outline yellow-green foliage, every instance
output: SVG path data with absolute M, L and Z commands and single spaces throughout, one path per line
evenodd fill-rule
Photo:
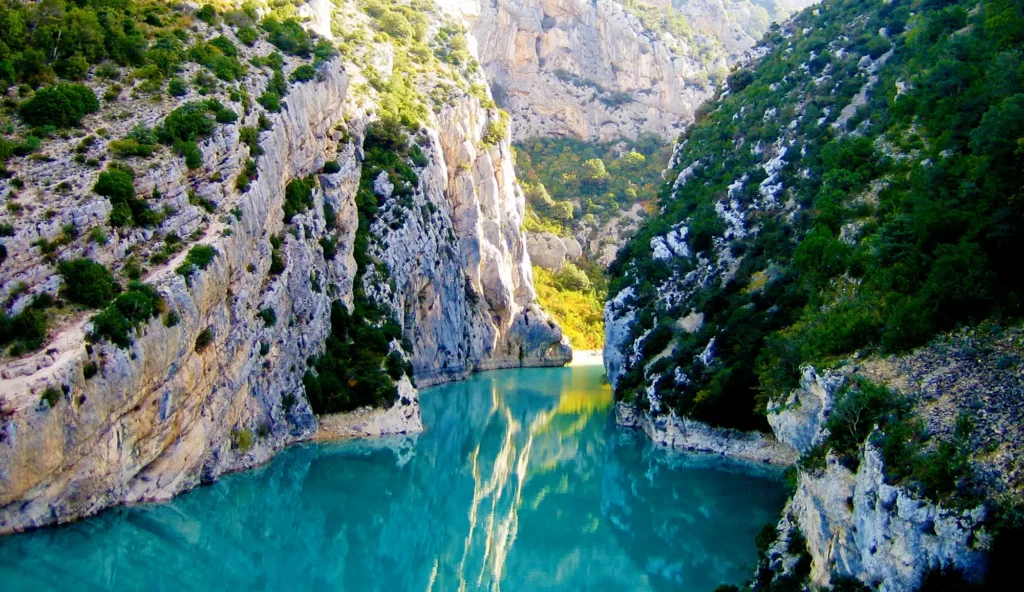
M 523 224 L 523 230 L 530 232 L 551 232 L 558 235 L 566 235 L 568 231 L 559 221 L 546 217 L 538 216 L 531 205 L 527 202 Z
M 232 444 L 234 448 L 242 452 L 246 452 L 254 445 L 255 441 L 254 436 L 251 430 L 247 428 L 239 430 L 237 428 L 231 431 Z
M 561 285 L 556 274 L 534 265 L 533 269 L 535 285 L 540 305 L 557 320 L 575 349 L 585 350 L 602 349 L 604 333 L 603 322 L 603 304 L 593 290 L 583 291 L 568 289 Z

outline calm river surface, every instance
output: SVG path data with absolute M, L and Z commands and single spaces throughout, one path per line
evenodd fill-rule
M 465 381 L 425 390 L 421 395 L 425 432 L 417 436 L 291 447 L 262 469 L 229 476 L 168 503 L 113 509 L 87 521 L 0 539 L 0 590 L 64 591 L 111 590 L 314 590 L 385 591 L 534 590 L 675 590 L 709 592 L 721 582 L 739 583 L 751 574 L 756 553 L 753 538 L 761 526 L 776 519 L 786 497 L 778 473 L 710 456 L 673 453 L 653 448 L 641 435 L 615 428 L 610 388 L 603 384 L 601 366 L 516 370 L 481 373 Z

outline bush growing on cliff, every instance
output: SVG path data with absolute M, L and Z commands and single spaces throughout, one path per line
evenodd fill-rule
M 132 281 L 125 292 L 115 298 L 111 304 L 91 319 L 92 329 L 87 335 L 88 339 L 93 342 L 107 340 L 122 348 L 130 346 L 132 342 L 131 333 L 136 327 L 158 314 L 163 308 L 163 299 L 153 286 L 137 281 Z
M 267 32 L 267 40 L 276 47 L 287 54 L 305 57 L 310 56 L 313 51 L 314 44 L 310 36 L 297 19 L 291 18 L 280 20 L 273 18 L 266 18 L 261 22 L 260 27 Z
M 120 287 L 110 272 L 106 267 L 87 258 L 80 258 L 73 260 L 59 262 L 58 271 L 64 278 L 62 293 L 69 301 L 95 308 L 105 307 L 120 291 Z
M 304 213 L 314 206 L 313 191 L 315 180 L 313 176 L 300 179 L 293 179 L 287 184 L 283 203 L 284 221 L 286 224 L 291 222 L 295 214 Z
M 291 76 L 292 81 L 297 82 L 303 82 L 313 80 L 316 76 L 316 70 L 312 65 L 304 64 L 297 67 L 293 72 Z
M 503 110 L 497 110 L 498 115 L 497 118 L 491 117 L 488 122 L 482 137 L 482 144 L 485 146 L 493 146 L 497 144 L 508 137 L 508 132 L 510 117 L 508 113 Z
M 189 102 L 184 105 L 173 110 L 164 120 L 158 131 L 159 139 L 166 144 L 172 144 L 178 141 L 195 141 L 211 134 L 215 127 L 215 122 L 208 104 L 204 102 Z
M 388 330 L 375 324 L 379 315 L 374 311 L 357 309 L 351 315 L 342 302 L 334 301 L 331 311 L 331 331 L 323 354 L 314 358 L 303 379 L 306 395 L 314 411 L 319 414 L 351 411 L 361 406 L 389 407 L 397 400 L 398 396 L 393 376 L 389 373 L 388 356 L 390 351 Z M 368 319 L 367 312 L 374 312 Z
M 51 125 L 57 127 L 68 127 L 77 126 L 85 115 L 98 111 L 100 105 L 95 93 L 88 87 L 78 84 L 59 84 L 40 89 L 27 101 L 19 108 L 19 114 L 26 123 L 33 126 L 42 126 Z
M 198 271 L 206 269 L 216 256 L 217 252 L 214 248 L 208 245 L 196 245 L 191 248 L 188 253 L 185 260 L 176 270 L 178 274 L 184 276 L 188 282 L 191 276 Z
M 52 301 L 49 297 L 37 297 L 31 304 L 16 315 L 10 316 L 4 311 L 0 309 L 0 347 L 11 346 L 9 353 L 13 356 L 38 349 L 44 344 L 48 334 L 49 323 L 45 311 Z
M 137 198 L 132 174 L 126 170 L 119 168 L 111 168 L 101 173 L 93 189 L 95 193 L 108 198 L 112 206 L 109 218 L 110 225 L 115 227 L 132 226 L 151 226 L 159 222 L 159 214 L 153 211 L 144 200 Z

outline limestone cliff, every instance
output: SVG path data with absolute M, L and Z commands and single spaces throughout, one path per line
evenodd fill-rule
M 713 93 L 714 84 L 722 81 L 733 61 L 751 47 L 767 28 L 770 19 L 780 20 L 813 2 L 802 0 L 766 3 L 770 13 L 758 3 L 737 0 L 729 2 L 620 2 L 616 0 L 499 0 L 493 3 L 476 0 L 445 0 L 441 3 L 465 18 L 478 41 L 480 58 L 500 104 L 507 106 L 516 122 L 515 139 L 543 136 L 567 136 L 604 141 L 651 132 L 670 140 L 691 121 L 698 106 Z M 675 15 L 686 24 L 670 27 L 665 14 Z
M 43 350 L 0 360 L 0 534 L 74 519 L 119 503 L 167 498 L 227 472 L 256 466 L 289 443 L 317 436 L 333 437 L 421 430 L 417 391 L 405 376 L 398 380 L 399 401 L 390 408 L 319 420 L 305 399 L 302 379 L 310 357 L 321 353 L 331 328 L 331 301 L 352 304 L 356 273 L 357 195 L 364 130 L 380 109 L 381 94 L 366 87 L 366 72 L 387 81 L 395 48 L 380 39 L 368 45 L 361 63 L 345 55 L 316 65 L 314 79 L 289 85 L 286 107 L 278 114 L 246 106 L 237 122 L 220 125 L 201 144 L 203 166 L 191 171 L 169 150 L 148 160 L 132 159 L 137 194 L 163 215 L 155 227 L 105 229 L 111 203 L 90 191 L 99 173 L 93 164 L 75 162 L 75 142 L 56 139 L 43 145 L 45 159 L 18 158 L 7 163 L 21 185 L 3 179 L 0 190 L 20 205 L 0 213 L 14 233 L 5 243 L 9 256 L 0 268 L 0 289 L 13 315 L 44 293 L 59 298 L 62 280 L 56 269 L 58 261 L 86 256 L 121 274 L 147 257 L 152 264 L 141 279 L 158 291 L 166 310 L 134 331 L 129 348 L 103 341 L 86 342 L 94 312 L 66 304 L 52 311 L 55 326 Z M 464 87 L 430 113 L 417 139 L 427 159 L 418 164 L 413 208 L 382 195 L 382 215 L 369 233 L 373 271 L 362 278 L 365 293 L 395 310 L 419 385 L 459 378 L 471 371 L 498 367 L 564 364 L 572 355 L 558 327 L 536 305 L 522 231 L 523 196 L 516 188 L 507 137 L 488 145 L 481 140 L 486 122 L 497 117 Z M 191 89 L 183 98 L 122 97 L 116 113 L 110 104 L 82 122 L 87 131 L 104 131 L 86 149 L 86 157 L 106 158 L 107 143 L 140 122 L 156 125 L 178 104 L 199 98 Z M 281 213 L 288 181 L 313 175 L 313 204 L 285 223 Z M 239 136 L 243 127 L 260 128 L 258 169 L 246 189 L 235 181 L 255 154 Z M 216 255 L 204 269 L 175 273 L 195 244 L 212 246 Z M 251 71 L 240 86 L 251 96 L 260 96 L 272 79 L 267 68 Z M 331 11 L 313 5 L 313 28 L 329 34 Z M 241 52 L 246 59 L 274 51 L 261 39 Z M 347 28 L 365 27 L 366 19 L 349 6 Z M 303 61 L 286 55 L 283 70 L 292 74 Z M 46 253 L 41 246 L 64 232 L 68 238 Z M 190 76 L 201 68 L 189 62 L 184 73 Z M 197 35 L 214 34 L 198 23 Z M 229 102 L 226 91 L 211 96 Z
M 779 540 L 768 553 L 767 562 L 777 578 L 793 572 L 796 559 L 784 544 L 792 530 L 802 532 L 811 561 L 809 577 L 813 585 L 826 586 L 839 577 L 854 578 L 866 584 L 880 584 L 884 590 L 909 591 L 917 589 L 926 572 L 943 569 L 962 573 L 966 580 L 976 582 L 984 576 L 993 539 L 991 510 L 984 504 L 939 504 L 923 495 L 918 485 L 894 483 L 880 450 L 869 437 L 859 450 L 860 464 L 853 472 L 831 454 L 821 469 L 804 468 L 798 473 L 796 488 L 779 524 Z M 989 500 L 1020 495 L 1022 477 L 1013 459 L 1019 456 L 1022 435 L 1013 406 L 1022 381 L 1014 372 L 993 373 L 999 362 L 1017 350 L 1018 328 L 995 337 L 966 330 L 950 336 L 943 342 L 897 358 L 860 360 L 823 373 L 806 367 L 799 386 L 786 400 L 771 404 L 769 420 L 779 440 L 806 454 L 830 435 L 825 426 L 843 386 L 853 377 L 869 378 L 909 398 L 915 416 L 924 422 L 933 439 L 950 438 L 959 410 L 970 408 L 975 423 L 968 447 L 978 452 L 969 460 Z

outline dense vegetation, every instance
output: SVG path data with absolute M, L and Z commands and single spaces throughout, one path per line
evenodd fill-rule
M 186 95 L 192 87 L 201 95 L 223 92 L 247 113 L 254 106 L 242 83 L 251 67 L 271 69 L 271 83 L 258 101 L 269 111 L 281 110 L 287 89 L 280 52 L 254 57 L 247 64 L 235 40 L 251 47 L 262 35 L 281 52 L 314 62 L 298 66 L 291 79 L 310 80 L 317 74 L 314 66 L 338 53 L 334 45 L 307 32 L 296 18 L 296 1 L 274 1 L 262 18 L 256 4 L 246 3 L 219 14 L 210 4 L 192 11 L 162 1 L 112 2 L 93 0 L 39 3 L 8 0 L 0 3 L 0 90 L 17 85 L 17 100 L 8 97 L 3 106 L 29 127 L 4 126 L 0 140 L 0 161 L 15 155 L 32 155 L 55 133 L 66 138 L 66 128 L 78 126 L 86 115 L 97 112 L 101 107 L 115 105 L 127 90 L 132 98 Z M 184 157 L 190 169 L 201 167 L 202 155 L 196 142 L 213 130 L 173 129 L 173 117 L 158 138 Z M 158 147 L 155 135 L 144 138 L 131 134 L 109 142 L 109 151 L 119 157 L 150 157 Z M 213 100 L 189 103 L 174 117 L 208 114 L 213 123 L 230 123 L 238 118 L 237 110 Z M 76 162 L 97 166 L 100 162 L 82 155 L 95 140 L 94 136 L 83 138 Z M 188 81 L 180 75 L 188 61 L 204 66 Z M 96 132 L 106 138 L 105 129 Z
M 596 231 L 644 199 L 655 194 L 661 182 L 660 174 L 667 164 L 671 150 L 658 136 L 644 133 L 639 139 L 599 143 L 563 138 L 535 138 L 514 145 L 517 173 L 528 199 L 524 227 L 529 232 L 551 232 L 561 236 L 576 236 Z M 577 349 L 598 349 L 603 346 L 603 318 L 600 313 L 608 289 L 604 269 L 586 255 L 557 274 L 535 270 L 539 300 L 543 307 L 555 317 Z M 582 270 L 582 280 L 574 279 Z
M 356 200 L 359 220 L 354 243 L 354 257 L 358 268 L 353 283 L 353 305 L 351 313 L 340 300 L 333 302 L 331 312 L 331 330 L 323 354 L 312 359 L 303 381 L 308 400 L 316 414 L 350 411 L 362 406 L 389 407 L 399 399 L 396 383 L 404 374 L 412 379 L 412 368 L 403 355 L 402 350 L 411 354 L 411 344 L 404 340 L 401 329 L 389 307 L 379 304 L 366 294 L 364 280 L 370 266 L 378 264 L 370 257 L 371 226 L 378 217 L 385 200 L 373 191 L 373 182 L 385 170 L 396 187 L 390 199 L 408 198 L 419 180 L 409 164 L 417 147 L 409 141 L 408 128 L 396 119 L 386 119 L 372 124 L 367 129 L 363 147 L 365 153 Z
M 662 181 L 660 174 L 667 164 L 671 151 L 661 138 L 646 133 L 635 141 L 625 140 L 603 143 L 596 143 L 567 138 L 537 138 L 518 143 L 514 146 L 517 174 L 526 192 L 535 227 L 565 236 L 585 225 L 604 223 L 640 201 L 656 194 Z
M 668 183 L 660 194 L 664 214 L 651 222 L 623 249 L 612 267 L 612 295 L 630 285 L 638 319 L 633 328 L 645 359 L 671 346 L 671 355 L 649 369 L 638 363 L 617 384 L 618 397 L 646 404 L 645 383 L 652 379 L 664 404 L 711 423 L 748 427 L 764 426 L 754 413 L 769 398 L 794 387 L 801 363 L 827 364 L 858 349 L 897 352 L 923 343 L 938 332 L 989 317 L 1018 318 L 1024 278 L 1015 268 L 1024 253 L 1022 183 L 1024 123 L 1024 70 L 1021 66 L 1021 6 L 1001 0 L 968 2 L 846 0 L 826 2 L 799 15 L 786 30 L 774 25 L 765 39 L 771 50 L 755 68 L 736 71 L 729 79 L 729 93 L 703 107 L 698 123 L 685 134 L 672 180 L 687 166 L 688 180 L 675 189 Z M 720 281 L 686 285 L 685 274 L 705 268 L 698 257 L 653 258 L 652 239 L 665 236 L 678 224 L 686 226 L 689 251 L 723 265 L 735 258 L 736 273 Z M 694 308 L 705 314 L 703 326 L 692 334 L 678 329 L 674 322 Z M 672 285 L 690 292 L 682 301 L 657 300 Z M 865 103 L 843 114 L 842 109 L 864 88 Z M 714 360 L 706 365 L 699 357 L 713 337 Z M 663 371 L 678 366 L 687 376 L 681 384 Z M 868 85 L 872 63 L 878 83 Z
M 588 276 L 571 263 L 567 263 L 561 271 L 554 273 L 537 266 L 533 266 L 533 275 L 538 301 L 544 310 L 554 316 L 564 332 L 570 339 L 573 348 L 579 350 L 592 350 L 601 349 L 604 343 L 603 324 L 603 301 L 593 287 Z

